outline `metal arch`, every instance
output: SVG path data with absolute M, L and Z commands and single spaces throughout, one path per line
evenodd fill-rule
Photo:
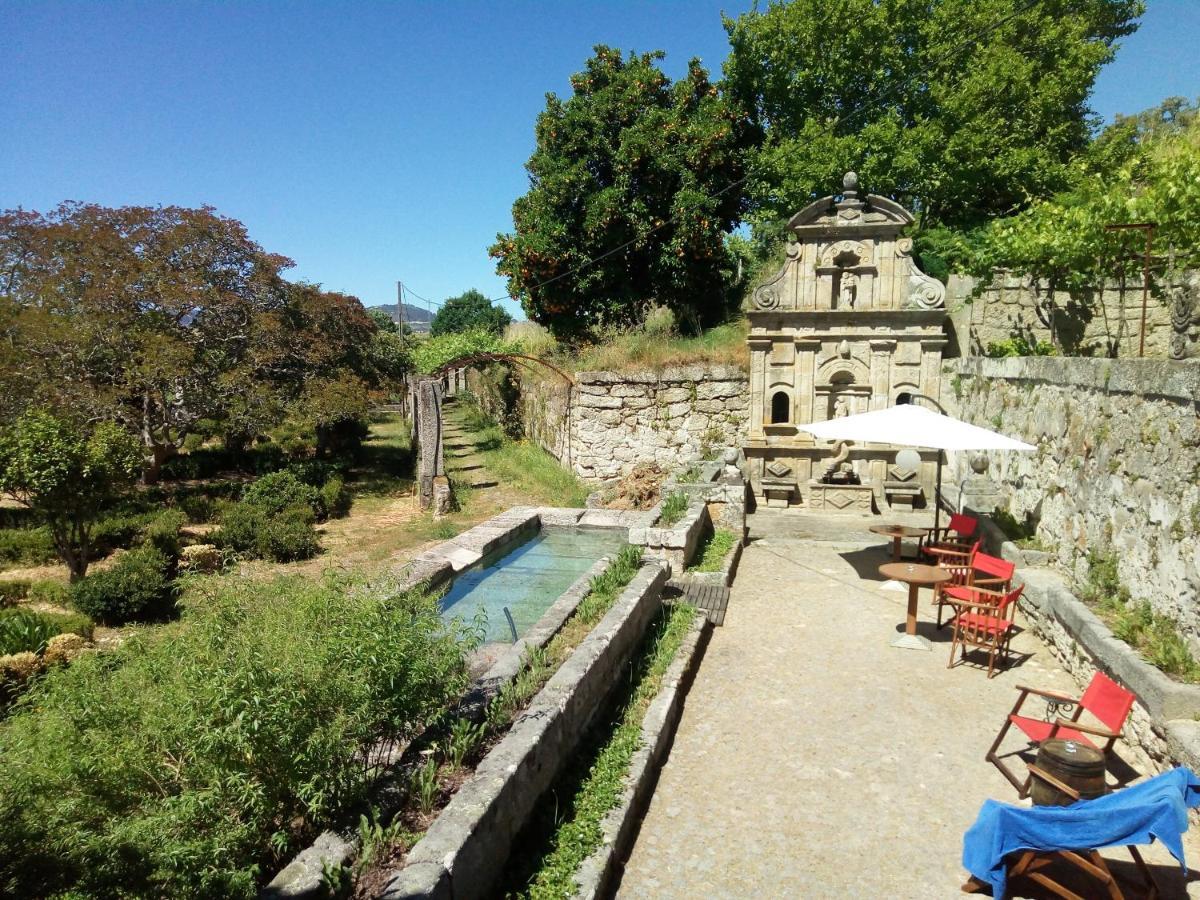
M 457 358 L 449 361 L 431 373 L 429 377 L 438 377 L 453 369 L 461 368 L 468 365 L 485 362 L 511 362 L 519 364 L 524 361 L 538 364 L 554 372 L 570 385 L 575 386 L 575 381 L 570 376 L 552 364 L 544 360 L 522 354 L 482 352 Z

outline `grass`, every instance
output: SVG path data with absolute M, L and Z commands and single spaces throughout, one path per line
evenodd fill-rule
M 689 505 L 689 499 L 687 494 L 682 492 L 675 492 L 666 497 L 662 505 L 657 525 L 661 527 L 671 527 L 680 521 L 687 510 Z
M 1134 601 L 1128 590 L 1120 581 L 1117 569 L 1117 557 L 1113 553 L 1093 552 L 1089 554 L 1089 572 L 1087 581 L 1079 588 L 1082 598 L 1093 606 L 1117 638 L 1124 641 L 1140 653 L 1146 661 L 1178 680 L 1188 683 L 1200 683 L 1200 665 L 1172 619 L 1154 612 L 1148 601 Z
M 483 465 L 496 480 L 517 491 L 530 503 L 566 507 L 583 507 L 590 491 L 574 474 L 566 469 L 550 454 L 541 447 L 524 440 L 512 440 L 505 435 L 502 428 L 475 404 L 471 403 L 465 397 L 460 399 L 458 406 L 461 411 L 454 416 L 466 430 L 473 432 L 470 438 L 479 454 Z
M 733 547 L 736 541 L 736 536 L 732 531 L 718 528 L 707 538 L 701 549 L 701 554 L 699 560 L 690 569 L 697 572 L 716 572 L 720 570 L 726 556 Z
M 575 877 L 580 865 L 600 847 L 602 840 L 601 823 L 622 797 L 631 759 L 642 743 L 642 724 L 647 709 L 661 687 L 663 676 L 680 649 L 694 615 L 694 609 L 681 605 L 670 608 L 657 620 L 629 668 L 625 682 L 617 688 L 619 698 L 611 716 L 605 716 L 572 766 L 544 802 L 532 826 L 518 845 L 530 848 L 514 860 L 507 875 L 507 896 L 546 900 L 575 896 L 579 889 Z
M 634 369 L 658 370 L 681 365 L 704 363 L 735 366 L 747 371 L 749 357 L 746 342 L 749 329 L 747 320 L 741 319 L 708 330 L 695 337 L 668 337 L 639 330 L 617 333 L 607 340 L 581 348 L 575 355 L 562 361 L 577 371 L 626 371 Z

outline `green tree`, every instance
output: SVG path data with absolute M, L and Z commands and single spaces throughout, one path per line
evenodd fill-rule
M 1087 103 L 1098 70 L 1113 57 L 1116 40 L 1134 31 L 1143 0 L 971 0 L 791 0 L 725 22 L 732 48 L 725 66 L 727 89 L 751 114 L 764 139 L 751 155 L 751 218 L 757 228 L 768 228 L 839 185 L 844 171 L 856 170 L 866 188 L 919 210 L 923 225 L 969 226 L 1014 211 L 1069 185 L 1071 160 L 1088 146 L 1094 119 Z
M 113 419 L 139 438 L 145 453 L 143 477 L 150 482 L 202 419 L 219 422 L 228 446 L 236 450 L 282 421 L 324 382 L 339 384 L 352 377 L 371 393 L 381 395 L 406 367 L 406 348 L 400 336 L 382 332 L 357 299 L 308 284 L 290 284 L 280 276 L 291 260 L 262 251 L 239 223 L 208 208 L 148 207 L 109 208 L 67 203 L 46 215 L 18 210 L 0 213 L 0 394 L 0 420 L 13 421 L 27 406 L 78 410 L 88 419 Z
M 135 439 L 117 425 L 105 422 L 85 427 L 41 410 L 27 412 L 0 433 L 0 488 L 35 511 L 47 523 L 59 555 L 68 568 L 72 582 L 85 576 L 91 556 L 91 527 L 101 510 L 131 484 L 141 470 L 141 456 Z
M 513 319 L 504 309 L 494 304 L 478 290 L 470 289 L 460 295 L 447 299 L 433 318 L 430 328 L 430 333 L 435 336 L 481 329 L 500 335 Z
M 659 68 L 662 52 L 623 55 L 617 50 L 598 45 L 582 71 L 571 77 L 572 95 L 564 100 L 551 93 L 536 125 L 536 150 L 526 165 L 532 186 L 513 206 L 514 233 L 500 234 L 489 252 L 530 318 L 560 336 L 578 335 L 603 324 L 635 324 L 650 304 L 666 305 L 683 321 L 711 323 L 723 318 L 729 297 L 726 275 L 732 268 L 723 240 L 744 211 L 743 158 L 751 136 L 743 118 L 712 83 L 697 59 L 690 62 L 687 75 L 674 85 Z
M 376 308 L 371 308 L 366 311 L 370 317 L 375 323 L 378 330 L 384 332 L 399 333 L 399 326 L 387 312 L 382 309 Z
M 1130 145 L 1111 155 L 1106 152 L 1104 158 L 1122 160 L 1116 170 L 1095 171 L 1095 157 L 1079 161 L 1074 189 L 1035 204 L 1020 214 L 991 222 L 975 245 L 964 251 L 972 272 L 986 284 L 994 270 L 1002 267 L 1031 276 L 1043 289 L 1042 318 L 1050 325 L 1060 312 L 1054 307 L 1056 292 L 1066 291 L 1075 304 L 1087 312 L 1095 308 L 1100 283 L 1119 272 L 1122 258 L 1140 254 L 1144 237 L 1141 232 L 1107 231 L 1105 225 L 1149 222 L 1156 223 L 1155 246 L 1170 258 L 1176 270 L 1200 268 L 1200 118 L 1193 115 L 1182 119 L 1178 127 L 1141 129 Z M 1156 291 L 1173 274 L 1154 269 Z M 1131 137 L 1119 134 L 1112 141 L 1128 142 Z M 1104 349 L 1115 353 L 1116 344 Z M 1087 349 L 1067 346 L 1068 351 Z

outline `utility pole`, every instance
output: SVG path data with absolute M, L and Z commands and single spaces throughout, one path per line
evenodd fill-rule
M 397 308 L 399 331 L 402 337 L 404 333 L 404 312 L 403 289 L 402 281 L 397 280 Z

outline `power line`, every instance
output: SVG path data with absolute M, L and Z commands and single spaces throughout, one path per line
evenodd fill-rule
M 526 292 L 532 292 L 585 269 L 643 240 L 674 222 L 676 217 L 671 216 L 642 235 L 631 239 L 595 257 L 589 258 L 571 269 L 526 288 Z M 1036 6 L 1042 0 L 1030 0 L 1018 8 L 952 48 L 929 61 L 929 66 L 940 63 Z M 892 90 L 832 119 L 827 126 L 831 131 L 844 124 L 860 113 L 916 81 L 915 76 L 894 86 Z M 748 173 L 705 198 L 714 199 L 746 183 L 753 173 Z M 519 302 L 518 298 L 509 293 L 488 300 L 493 303 L 509 300 Z M 407 288 L 414 296 L 421 297 Z

